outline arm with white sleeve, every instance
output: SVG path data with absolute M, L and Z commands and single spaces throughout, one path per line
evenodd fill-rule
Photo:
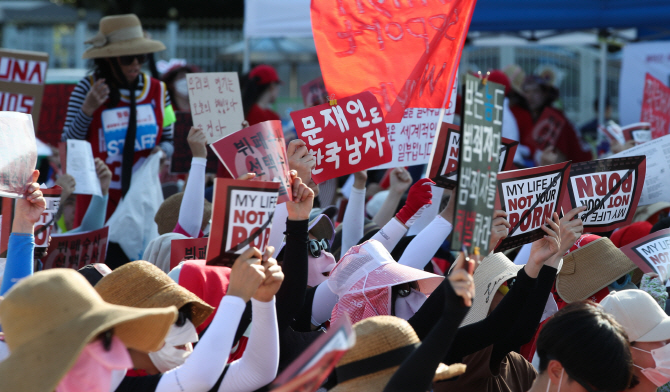
M 203 131 L 198 128 L 192 127 L 189 132 L 187 139 L 193 156 L 189 173 L 188 181 L 186 185 L 179 213 L 178 224 L 174 231 L 195 238 L 199 238 L 201 230 L 204 211 L 203 204 L 205 189 L 205 179 L 206 159 L 207 153 L 206 146 L 207 140 Z
M 365 202 L 367 174 L 366 170 L 354 173 L 354 182 L 342 221 L 342 236 L 341 255 L 344 255 L 351 247 L 356 245 L 360 241 L 364 234 Z

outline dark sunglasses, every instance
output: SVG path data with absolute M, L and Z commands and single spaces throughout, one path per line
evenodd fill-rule
M 178 327 L 181 327 L 185 325 L 186 321 L 187 320 L 191 320 L 192 318 L 191 313 L 191 309 L 187 305 L 179 309 L 177 319 L 175 323 Z
M 324 251 L 330 252 L 330 246 L 327 240 L 325 239 L 318 240 L 312 239 L 311 240 L 310 238 L 308 248 L 309 246 L 309 251 L 312 256 L 316 258 L 320 257 L 322 249 Z
M 140 55 L 122 56 L 119 57 L 119 61 L 122 65 L 126 66 L 131 65 L 134 61 L 136 58 L 140 65 L 143 64 L 147 61 L 147 55 L 145 54 L 138 54 Z
M 113 334 L 113 329 L 111 329 L 101 333 L 98 337 L 102 342 L 104 350 L 108 352 L 111 350 L 112 341 L 114 333 Z

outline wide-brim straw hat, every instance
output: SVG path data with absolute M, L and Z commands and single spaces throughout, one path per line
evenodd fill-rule
M 140 308 L 163 307 L 173 305 L 179 309 L 186 305 L 190 305 L 191 309 L 192 322 L 196 328 L 215 310 L 194 294 L 176 283 L 160 269 L 147 261 L 139 260 L 121 266 L 105 277 L 96 285 L 95 289 L 105 301 L 114 304 Z
M 133 14 L 108 16 L 101 19 L 98 33 L 84 43 L 93 45 L 83 53 L 82 59 L 106 58 L 135 55 L 158 52 L 166 49 L 165 45 L 158 41 L 146 38 L 139 18 Z
M 567 303 L 584 300 L 604 288 L 624 275 L 634 270 L 636 266 L 628 257 L 613 244 L 609 238 L 586 235 L 590 237 L 596 237 L 591 241 L 564 256 L 562 267 L 556 280 L 556 290 L 560 297 Z
M 164 200 L 156 213 L 154 220 L 158 227 L 159 236 L 160 235 L 173 232 L 178 222 L 180 209 L 184 194 L 185 193 L 181 192 L 173 195 Z M 203 217 L 201 229 L 205 227 L 210 221 L 212 214 L 212 204 L 204 198 Z
M 405 358 L 411 354 L 420 341 L 414 330 L 408 322 L 400 318 L 392 316 L 374 316 L 355 323 L 353 329 L 356 335 L 356 343 L 341 359 L 337 365 L 336 370 L 339 384 L 329 391 L 333 392 L 363 391 L 370 392 L 382 391 Z M 443 381 L 463 374 L 467 367 L 463 364 L 453 364 L 449 366 L 440 363 L 435 374 L 434 381 Z M 373 359 L 383 360 L 394 365 L 381 369 L 380 362 Z
M 487 317 L 495 294 L 504 283 L 517 276 L 519 270 L 523 268 L 523 265 L 516 265 L 502 253 L 498 252 L 490 255 L 484 258 L 473 274 L 474 283 L 477 290 L 477 294 L 470 310 L 462 322 L 461 327 L 480 321 Z
M 151 352 L 160 349 L 169 330 L 177 315 L 177 309 L 173 307 L 148 309 L 139 309 L 109 304 L 104 301 L 82 275 L 71 269 L 53 269 L 40 272 L 17 283 L 0 303 L 0 318 L 8 347 L 12 354 L 0 364 L 0 391 L 53 392 L 62 378 L 74 364 L 85 346 L 103 332 L 112 329 L 127 347 L 144 352 Z

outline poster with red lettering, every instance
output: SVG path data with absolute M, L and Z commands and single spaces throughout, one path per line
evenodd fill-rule
M 41 103 L 43 95 L 49 56 L 47 53 L 4 49 L 0 49 L 0 111 L 11 111 L 30 114 L 32 115 L 35 126 L 39 123 Z
M 42 261 L 44 265 L 44 269 L 57 268 L 71 268 L 76 270 L 93 263 L 104 263 L 107 249 L 109 227 L 106 226 L 98 230 L 91 231 L 74 234 L 53 234 L 48 248 L 47 255 Z
M 511 226 L 508 236 L 498 244 L 494 251 L 499 252 L 533 242 L 543 237 L 545 233 L 540 227 L 545 224 L 545 218 L 552 218 L 554 212 L 559 212 L 566 194 L 567 181 L 569 176 L 570 161 L 557 164 L 527 169 L 508 171 L 498 174 L 497 181 L 497 192 L 495 204 L 495 210 L 503 210 L 509 214 L 507 219 Z
M 255 180 L 280 182 L 278 204 L 292 200 L 292 196 L 288 162 L 286 154 L 286 146 L 280 120 L 270 120 L 250 126 L 225 137 L 210 145 L 213 150 L 233 178 L 238 178 L 247 173 L 256 173 Z
M 312 172 L 312 178 L 317 184 L 336 177 L 346 175 L 380 165 L 389 162 L 392 158 L 391 150 L 387 135 L 387 130 L 379 104 L 373 95 L 367 91 L 341 99 L 337 99 L 337 103 L 332 106 L 328 103 L 290 113 L 299 138 L 305 142 L 316 160 L 316 165 Z
M 646 171 L 646 156 L 633 156 L 633 157 L 605 159 L 572 164 L 567 188 L 568 194 L 563 200 L 563 208 L 564 214 L 579 206 L 587 206 L 587 210 L 579 215 L 583 221 L 585 233 L 604 233 L 631 224 L 638 204 L 644 183 Z
M 55 224 L 55 220 L 59 217 L 58 212 L 60 208 L 60 203 L 62 188 L 56 184 L 54 187 L 42 190 L 46 203 L 46 207 L 35 226 L 34 229 L 35 247 L 48 247 L 49 237 Z
M 306 83 L 301 86 L 301 92 L 303 100 L 305 107 L 311 107 L 320 105 L 328 102 L 327 92 L 325 86 L 324 82 L 323 77 L 319 77 Z
M 666 282 L 666 287 L 670 287 L 670 281 L 667 280 L 670 278 L 670 229 L 665 229 L 650 234 L 619 249 L 627 256 L 645 273 L 657 273 L 662 282 Z
M 37 150 L 33 125 L 31 116 L 27 114 L 14 112 L 0 112 L 0 197 L 23 198 L 28 184 L 31 180 L 37 161 Z
M 202 238 L 194 238 L 171 240 L 170 269 L 175 268 L 181 261 L 192 260 L 203 260 L 206 258 L 207 246 L 209 238 L 204 237 Z
M 213 265 L 232 266 L 238 256 L 252 246 L 264 251 L 269 239 L 273 216 L 277 202 L 279 186 L 279 182 L 249 181 L 217 178 L 214 185 L 212 221 L 218 223 L 212 226 L 207 247 L 206 255 L 207 265 Z
M 447 108 L 463 46 L 475 5 L 475 0 L 378 1 L 342 0 L 335 2 L 328 0 L 312 0 L 311 5 L 311 21 L 319 62 L 328 92 L 339 99 L 364 91 L 373 93 L 380 103 L 384 117 L 388 123 L 399 123 L 406 108 Z
M 640 119 L 641 122 L 647 122 L 651 124 L 652 139 L 656 139 L 668 134 L 670 127 L 670 89 L 665 84 L 648 73 L 645 76 L 645 81 Z
M 543 150 L 549 146 L 555 146 L 560 136 L 566 121 L 564 116 L 554 108 L 550 107 L 546 107 L 543 111 L 540 117 L 533 128 L 532 135 L 540 150 Z

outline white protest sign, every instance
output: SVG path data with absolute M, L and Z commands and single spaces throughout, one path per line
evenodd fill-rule
M 37 150 L 32 118 L 29 114 L 14 112 L 0 112 L 0 197 L 23 198 L 27 185 L 30 181 L 37 162 Z
M 102 196 L 101 186 L 100 181 L 97 175 L 91 144 L 87 141 L 83 140 L 67 139 L 66 162 L 66 172 L 72 176 L 75 180 L 76 184 L 74 193 L 77 194 Z
M 187 74 L 187 81 L 191 111 L 194 126 L 203 129 L 209 144 L 241 129 L 244 118 L 239 80 L 236 72 L 222 72 L 220 73 L 193 73 Z
M 670 269 L 670 229 L 665 229 L 653 233 L 621 248 L 621 251 L 628 256 L 644 273 L 657 273 L 662 282 L 669 282 L 665 285 L 670 287 L 670 281 L 668 281 Z

